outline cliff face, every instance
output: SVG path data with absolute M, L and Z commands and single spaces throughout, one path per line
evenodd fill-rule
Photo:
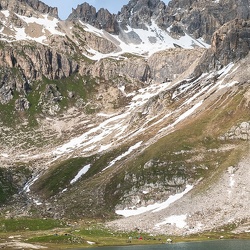
M 32 15 L 32 12 L 37 12 L 37 11 L 43 14 L 48 14 L 51 16 L 58 18 L 58 12 L 57 8 L 54 8 L 49 6 L 38 0 L 2 0 L 0 4 L 0 10 L 11 10 L 18 14 L 23 15 Z
M 249 20 L 236 19 L 225 24 L 214 33 L 212 39 L 211 43 L 212 43 L 211 47 L 203 56 L 197 68 L 197 72 L 208 72 L 212 69 L 220 69 L 231 63 L 237 62 L 248 55 L 250 47 L 250 24 Z
M 103 9 L 103 8 L 96 12 L 96 8 L 92 6 L 87 3 L 83 3 L 82 5 L 78 5 L 76 9 L 73 9 L 67 20 L 72 21 L 76 21 L 80 20 L 83 22 L 90 24 L 99 29 L 103 29 L 110 33 L 114 34 L 118 34 L 118 24 L 114 14 L 113 16 L 107 9 Z
M 173 0 L 169 2 L 168 14 L 172 17 L 173 24 L 180 26 L 189 33 L 194 35 L 196 38 L 201 37 L 207 42 L 210 42 L 212 36 L 214 32 L 224 24 L 236 18 L 243 19 L 248 19 L 250 14 L 249 0 L 242 0 L 238 1 L 232 0 L 208 1 L 199 0 L 181 1 Z

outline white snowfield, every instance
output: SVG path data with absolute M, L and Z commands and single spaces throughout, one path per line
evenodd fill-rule
M 79 180 L 83 175 L 87 173 L 91 166 L 89 163 L 88 165 L 84 166 L 77 174 L 70 182 L 70 184 L 72 184 Z
M 25 23 L 26 23 L 25 27 L 16 27 L 12 24 L 9 26 L 7 26 L 7 19 L 10 15 L 10 12 L 7 10 L 2 10 L 1 13 L 5 16 L 6 20 L 2 20 L 3 26 L 0 31 L 0 40 L 3 40 L 9 42 L 24 40 L 28 40 L 35 41 L 42 44 L 46 44 L 46 41 L 49 34 L 54 35 L 65 36 L 65 33 L 60 31 L 59 30 L 58 23 L 59 25 L 59 20 L 53 17 L 51 17 L 47 15 L 43 15 L 40 17 L 29 17 L 23 16 L 15 13 L 13 14 L 17 17 Z M 25 30 L 32 24 L 36 24 L 36 28 L 31 28 L 30 34 Z M 6 27 L 12 31 L 12 32 L 13 33 L 9 34 L 4 33 L 4 31 L 5 27 Z M 40 33 L 37 29 L 37 27 L 40 27 Z M 37 34 L 35 33 L 38 32 Z M 30 35 L 33 34 L 32 36 Z
M 146 207 L 130 208 L 122 210 L 116 210 L 116 214 L 121 215 L 125 216 L 123 217 L 128 217 L 141 214 L 149 211 L 153 213 L 158 212 L 168 207 L 168 206 L 181 198 L 187 193 L 191 190 L 192 190 L 193 186 L 191 185 L 187 185 L 185 190 L 183 192 L 175 194 L 176 195 L 171 195 L 165 202 L 152 204 Z
M 174 38 L 170 36 L 169 32 L 163 30 L 158 27 L 154 21 L 153 21 L 151 26 L 147 26 L 147 30 L 139 29 L 134 29 L 127 25 L 127 31 L 123 31 L 126 34 L 133 32 L 138 36 L 141 42 L 137 44 L 130 42 L 125 42 L 121 40 L 120 36 L 114 35 L 109 35 L 107 36 L 105 31 L 98 29 L 88 24 L 78 21 L 83 26 L 84 30 L 92 33 L 99 37 L 104 37 L 119 44 L 117 47 L 117 52 L 110 53 L 106 54 L 101 53 L 91 48 L 88 49 L 88 51 L 91 55 L 83 54 L 87 57 L 93 60 L 99 60 L 108 57 L 116 58 L 119 59 L 119 56 L 125 53 L 129 53 L 136 54 L 148 57 L 157 52 L 163 50 L 174 48 L 177 46 L 187 49 L 193 49 L 194 47 L 198 47 L 209 48 L 210 46 L 201 39 L 193 39 L 190 35 L 186 34 L 178 39 L 174 39 Z

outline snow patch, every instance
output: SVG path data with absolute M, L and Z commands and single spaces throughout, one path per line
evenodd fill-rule
M 30 192 L 30 188 L 40 176 L 40 174 L 37 175 L 33 178 L 27 182 L 23 189 L 24 192 L 29 193 Z
M 51 34 L 56 35 L 64 36 L 66 35 L 58 30 L 58 26 L 59 20 L 55 18 L 51 19 L 53 18 L 48 17 L 48 15 L 44 15 L 40 18 L 32 17 L 28 17 L 17 14 L 14 14 L 28 25 L 30 24 L 34 24 L 41 25 L 42 27 L 41 31 L 42 31 L 41 35 L 38 37 L 33 37 L 28 35 L 25 31 L 25 27 L 20 28 L 18 27 L 14 27 L 12 24 L 10 27 L 15 33 L 13 36 L 11 35 L 8 36 L 9 39 L 3 37 L 1 40 L 6 40 L 7 42 L 11 42 L 14 40 L 18 41 L 21 40 L 32 40 L 42 44 L 44 44 L 44 42 L 47 38 L 46 31 L 49 31 Z M 8 11 L 1 11 L 5 16 L 6 17 L 10 16 Z M 1 29 L 2 33 L 3 29 Z
M 84 26 L 84 30 L 88 32 L 92 33 L 99 37 L 103 37 L 103 31 L 98 29 L 91 25 L 87 23 L 83 23 L 80 19 L 79 22 L 79 23 Z
M 125 157 L 131 153 L 136 149 L 140 147 L 142 143 L 142 141 L 139 142 L 132 146 L 124 153 L 116 158 L 112 161 L 110 163 L 107 167 L 102 170 L 103 171 L 104 171 L 112 166 L 118 161 Z
M 179 116 L 175 121 L 176 122 L 174 122 L 166 127 L 159 130 L 159 134 L 160 133 L 170 128 L 171 127 L 173 127 L 183 120 L 185 119 L 193 113 L 196 109 L 202 105 L 203 101 L 202 99 L 201 101 L 197 103 L 191 108 Z
M 55 18 L 51 19 L 48 18 L 48 15 L 43 15 L 43 18 L 29 17 L 23 16 L 16 14 L 18 17 L 28 24 L 33 23 L 34 23 L 38 24 L 42 26 L 52 34 L 56 35 L 65 36 L 65 34 L 61 32 L 57 29 L 58 27 L 59 20 Z
M 88 24 L 84 23 L 80 21 L 86 31 L 90 32 L 100 37 L 104 37 L 107 39 L 117 40 L 117 51 L 108 54 L 104 54 L 89 48 L 88 51 L 91 55 L 83 54 L 87 57 L 93 60 L 99 60 L 103 58 L 110 57 L 115 57 L 117 60 L 123 53 L 129 53 L 142 55 L 146 57 L 150 56 L 156 52 L 167 49 L 176 47 L 176 45 L 183 48 L 187 49 L 191 49 L 198 46 L 208 48 L 211 47 L 203 41 L 205 40 L 199 39 L 197 40 L 186 34 L 178 39 L 175 39 L 169 35 L 169 32 L 160 29 L 153 20 L 151 26 L 147 25 L 147 30 L 141 29 L 135 29 L 128 26 L 126 31 L 124 31 L 124 36 L 132 32 L 134 32 L 140 38 L 140 43 L 136 44 L 130 43 L 126 43 L 121 40 L 119 36 L 109 34 L 109 36 L 105 35 L 105 32 L 94 27 Z
M 186 227 L 187 223 L 186 222 L 187 216 L 186 214 L 184 215 L 173 215 L 169 217 L 168 217 L 162 222 L 155 224 L 155 228 L 157 228 L 163 225 L 164 225 L 168 224 L 173 225 L 179 228 L 183 228 Z
M 91 165 L 89 164 L 85 166 L 77 173 L 78 174 L 74 177 L 75 178 L 71 180 L 70 183 L 71 184 L 75 183 L 77 181 L 85 174 L 86 174 L 89 169 L 90 169 Z
M 222 68 L 222 69 L 217 72 L 220 76 L 219 75 L 219 79 L 228 74 L 234 66 L 234 63 L 229 63 L 228 65 Z
M 97 243 L 91 241 L 87 241 L 87 242 L 89 245 L 93 245 Z
M 33 199 L 33 201 L 36 205 L 40 206 L 38 205 L 42 205 L 42 202 L 38 201 L 40 200 Z
M 10 15 L 10 14 L 9 10 L 2 10 L 1 12 L 7 19 Z
M 191 108 L 185 112 L 181 115 L 180 114 L 179 118 L 171 125 L 174 126 L 179 123 L 179 122 L 183 120 L 192 114 L 198 107 L 202 105 L 203 101 L 202 99 L 201 101 L 197 103 Z
M 8 158 L 10 156 L 8 154 L 4 153 L 2 153 L 1 156 L 5 158 Z
M 101 145 L 100 149 L 99 149 L 98 153 L 105 151 L 110 148 L 113 144 L 114 143 L 112 143 L 105 145 Z
M 116 214 L 121 215 L 122 215 L 125 217 L 129 217 L 135 215 L 137 215 L 150 211 L 154 213 L 162 210 L 168 207 L 168 206 L 181 198 L 193 188 L 193 186 L 191 185 L 187 185 L 185 190 L 183 192 L 173 195 L 170 196 L 165 202 L 152 204 L 147 206 L 148 207 L 141 207 L 133 209 L 115 210 Z
M 239 83 L 238 81 L 232 81 L 232 82 L 225 84 L 222 85 L 222 84 L 218 86 L 218 89 L 229 88 Z
M 162 210 L 168 207 L 168 206 L 181 198 L 187 193 L 193 189 L 193 186 L 191 185 L 187 185 L 185 190 L 182 192 L 181 193 L 169 196 L 169 197 L 166 202 L 161 203 L 160 207 L 153 211 L 153 212 L 157 212 Z

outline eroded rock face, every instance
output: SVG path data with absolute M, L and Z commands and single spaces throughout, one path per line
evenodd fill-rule
M 120 22 L 120 26 L 125 30 L 127 25 L 131 26 L 132 28 L 147 29 L 146 25 L 151 25 L 152 23 L 152 17 L 157 20 L 157 14 L 159 15 L 160 10 L 159 12 L 158 6 L 160 2 L 160 0 L 142 0 L 136 1 L 132 0 L 126 5 L 122 7 L 120 14 L 119 12 L 117 18 Z
M 38 0 L 2 0 L 0 4 L 0 10 L 11 10 L 18 14 L 23 15 L 31 16 L 34 14 L 34 10 L 39 12 L 43 14 L 48 14 L 51 16 L 58 18 L 58 12 L 57 8 L 53 8 Z
M 212 50 L 216 59 L 223 65 L 226 65 L 231 62 L 245 57 L 249 53 L 250 47 L 250 20 L 236 19 L 221 27 L 219 30 L 214 33 L 212 40 Z
M 250 140 L 250 122 L 248 121 L 244 122 L 243 122 L 235 126 L 234 126 L 224 135 L 219 138 L 222 140 L 229 140 L 227 139 L 233 140 L 237 139 L 244 140 Z
M 77 63 L 75 61 L 71 60 L 64 54 L 62 54 L 53 49 L 43 45 L 26 43 L 23 47 L 22 44 L 18 44 L 10 46 L 5 42 L 4 47 L 0 51 L 0 57 L 1 59 L 0 66 L 3 70 L 6 68 L 10 68 L 22 71 L 23 78 L 27 80 L 34 80 L 41 79 L 42 75 L 46 76 L 50 79 L 56 79 L 70 76 L 73 73 L 77 71 L 78 67 Z
M 169 2 L 168 12 L 169 20 L 174 23 L 178 23 L 186 29 L 188 33 L 192 34 L 196 38 L 202 37 L 206 42 L 210 43 L 210 40 L 213 33 L 224 24 L 236 18 L 243 19 L 248 19 L 250 14 L 249 0 L 238 0 L 240 1 L 230 0 L 210 1 L 202 0 L 196 1 L 198 0 L 173 0 Z
M 212 40 L 212 44 L 210 49 L 204 54 L 197 68 L 196 72 L 207 72 L 214 69 L 219 69 L 227 65 L 232 62 L 235 62 L 245 57 L 249 53 L 250 47 L 250 20 L 236 19 L 229 22 L 224 25 L 214 33 Z
M 116 20 L 115 15 L 111 14 L 107 9 L 102 8 L 98 11 L 96 11 L 96 8 L 92 6 L 87 3 L 83 3 L 83 4 L 77 6 L 77 8 L 72 10 L 72 12 L 69 16 L 67 20 L 73 21 L 77 21 L 80 20 L 83 22 L 90 24 L 95 27 L 99 29 L 103 29 L 110 33 L 117 34 L 118 34 L 118 24 Z
M 169 2 L 168 6 L 163 2 L 159 0 L 143 0 L 137 1 L 131 0 L 127 5 L 123 6 L 119 13 L 111 18 L 104 17 L 97 22 L 103 23 L 100 20 L 104 20 L 111 25 L 103 26 L 106 31 L 110 30 L 124 36 L 123 32 L 126 31 L 128 26 L 135 29 L 143 29 L 147 30 L 149 26 L 154 23 L 164 30 L 168 30 L 172 36 L 177 37 L 183 36 L 186 33 L 190 34 L 196 38 L 203 38 L 208 43 L 209 43 L 214 32 L 222 25 L 236 18 L 248 20 L 250 13 L 249 0 L 241 0 L 237 1 L 233 0 L 210 1 L 202 0 L 192 0 L 188 1 L 184 0 L 181 1 L 173 0 Z M 98 14 L 101 10 L 96 14 L 92 7 L 85 5 L 85 8 L 74 11 L 82 14 L 74 16 L 83 17 L 84 22 L 85 21 L 99 28 L 101 27 L 94 20 L 94 16 Z M 133 34 L 130 34 L 130 41 L 132 38 Z M 87 17 L 91 14 L 91 18 Z
M 97 28 L 101 28 L 111 33 L 118 34 L 124 39 L 124 31 L 127 32 L 127 27 L 129 26 L 134 29 L 146 29 L 154 23 L 164 30 L 168 30 L 172 35 L 177 37 L 185 35 L 185 31 L 197 38 L 203 37 L 206 42 L 209 43 L 213 32 L 223 24 L 237 17 L 242 18 L 248 18 L 250 9 L 241 7 L 245 5 L 245 1 L 221 1 L 221 3 L 210 1 L 171 1 L 168 6 L 163 2 L 159 0 L 143 0 L 137 1 L 131 0 L 128 4 L 123 6 L 120 12 L 116 15 L 111 15 L 107 10 L 101 9 L 97 12 L 95 8 L 86 3 L 78 6 L 69 16 L 68 20 L 79 20 L 91 24 Z M 137 42 L 136 37 L 132 40 L 134 35 L 131 30 L 128 40 Z

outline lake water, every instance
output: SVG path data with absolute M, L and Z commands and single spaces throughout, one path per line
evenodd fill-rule
M 219 240 L 215 241 L 200 242 L 190 243 L 180 243 L 168 244 L 156 245 L 136 246 L 111 247 L 91 248 L 89 249 L 93 250 L 164 250 L 216 250 L 250 250 L 250 240 Z

